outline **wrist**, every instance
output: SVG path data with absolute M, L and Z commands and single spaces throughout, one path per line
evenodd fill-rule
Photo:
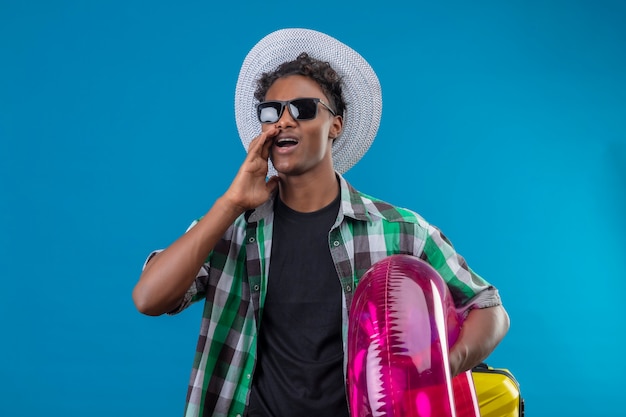
M 225 194 L 217 199 L 214 207 L 219 209 L 221 212 L 230 217 L 234 220 L 235 219 L 246 211 L 246 208 L 239 204 L 233 201 L 229 196 Z

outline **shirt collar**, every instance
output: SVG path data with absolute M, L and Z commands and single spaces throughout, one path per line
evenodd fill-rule
M 263 219 L 267 221 L 267 220 L 273 216 L 273 211 L 275 198 L 277 190 L 271 194 L 267 201 L 255 209 L 250 210 L 246 212 L 245 216 L 247 223 L 256 223 Z
M 362 221 L 371 221 L 371 214 L 368 210 L 364 201 L 360 193 L 355 189 L 338 173 L 337 174 L 340 181 L 341 197 L 341 202 L 340 217 L 342 216 L 350 217 Z
M 341 204 L 338 218 L 338 222 L 342 221 L 343 217 L 348 217 L 363 221 L 371 221 L 374 213 L 370 213 L 360 193 L 349 184 L 342 175 L 336 172 L 340 184 Z M 248 223 L 256 223 L 263 219 L 267 222 L 273 215 L 275 196 L 275 191 L 267 201 L 255 209 L 247 211 L 245 216 Z

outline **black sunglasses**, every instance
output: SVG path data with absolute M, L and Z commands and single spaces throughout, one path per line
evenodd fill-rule
M 297 99 L 286 101 L 268 101 L 262 102 L 257 105 L 257 115 L 260 122 L 265 124 L 278 122 L 283 114 L 285 107 L 287 107 L 292 117 L 296 120 L 309 120 L 314 119 L 317 115 L 318 108 L 317 103 L 322 104 L 334 117 L 336 114 L 328 105 L 318 98 L 297 98 Z

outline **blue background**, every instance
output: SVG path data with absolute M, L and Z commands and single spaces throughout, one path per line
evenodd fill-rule
M 326 32 L 358 50 L 376 70 L 383 88 L 384 110 L 378 137 L 363 160 L 345 175 L 358 190 L 415 210 L 443 230 L 474 269 L 498 286 L 513 323 L 509 334 L 488 360 L 493 366 L 509 368 L 519 379 L 529 416 L 626 416 L 623 405 L 626 263 L 626 3 L 619 1 L 412 1 L 371 5 L 355 0 L 339 2 L 279 2 L 239 1 L 214 3 L 197 1 L 0 1 L 0 320 L 2 339 L 0 350 L 0 416 L 168 416 L 181 415 L 201 313 L 199 303 L 178 317 L 144 317 L 135 311 L 130 295 L 147 253 L 170 243 L 226 189 L 244 156 L 234 121 L 234 89 L 239 67 L 249 49 L 264 35 L 282 27 L 305 27 Z

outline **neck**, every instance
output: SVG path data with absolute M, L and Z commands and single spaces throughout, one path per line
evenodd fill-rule
M 339 192 L 339 183 L 334 170 L 327 170 L 321 175 L 309 176 L 305 175 L 299 176 L 281 176 L 279 187 L 279 195 L 284 204 L 293 210 L 304 213 L 317 211 L 329 205 L 337 196 Z

